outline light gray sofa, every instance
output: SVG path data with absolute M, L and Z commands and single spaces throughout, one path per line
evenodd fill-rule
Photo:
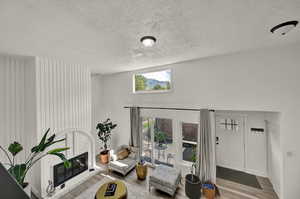
M 130 171 L 134 169 L 137 163 L 137 161 L 135 153 L 133 152 L 126 158 L 122 160 L 117 160 L 116 154 L 121 150 L 125 148 L 129 148 L 129 146 L 125 145 L 121 145 L 123 146 L 118 147 L 115 151 L 111 150 L 110 157 L 111 158 L 109 163 L 108 164 L 108 169 L 111 171 L 115 171 L 122 174 L 124 176 L 126 176 Z
M 149 185 L 149 192 L 151 191 L 151 187 L 153 187 L 169 194 L 173 197 L 175 193 L 178 186 L 181 181 L 181 172 L 178 170 L 174 168 L 168 166 L 162 165 L 158 165 L 150 176 Z

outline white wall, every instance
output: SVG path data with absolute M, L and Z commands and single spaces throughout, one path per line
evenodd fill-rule
M 300 194 L 298 186 L 300 183 L 300 148 L 298 142 L 300 138 L 299 128 L 297 124 L 300 117 L 300 97 L 299 80 L 300 69 L 299 65 L 300 61 L 300 44 L 294 44 L 294 45 L 271 48 L 203 59 L 175 64 L 167 66 L 173 69 L 174 91 L 170 93 L 160 94 L 132 94 L 132 72 L 121 73 L 117 74 L 103 76 L 103 100 L 106 110 L 105 114 L 117 121 L 119 125 L 115 132 L 115 136 L 112 144 L 117 145 L 123 143 L 128 143 L 130 127 L 129 126 L 129 112 L 122 107 L 125 105 L 142 105 L 186 107 L 201 108 L 208 107 L 222 110 L 233 110 L 272 111 L 281 112 L 280 139 L 281 141 L 280 146 L 283 156 L 283 167 L 279 173 L 281 198 L 290 199 L 297 199 Z M 104 107 L 97 107 L 101 109 Z
M 273 185 L 274 189 L 280 192 L 281 183 L 280 180 L 280 176 L 277 174 L 281 173 L 282 167 L 282 155 L 280 139 L 280 114 L 265 113 L 266 124 L 266 128 L 268 136 L 267 140 L 268 146 L 268 174 L 269 178 Z
M 34 76 L 32 72 L 34 69 L 34 57 L 30 57 L 9 55 L 0 55 L 0 131 L 0 145 L 6 149 L 8 148 L 9 144 L 15 141 L 19 142 L 23 147 L 25 149 L 16 156 L 16 162 L 25 161 L 25 159 L 30 153 L 31 148 L 36 141 L 33 137 L 35 133 L 35 123 L 32 119 L 35 117 L 34 94 L 32 91 L 34 90 Z M 0 162 L 7 163 L 8 161 L 1 150 L 0 155 Z M 27 175 L 26 181 L 31 181 L 30 175 Z
M 75 64 L 68 64 L 55 59 L 44 58 L 36 57 L 36 76 L 37 110 L 37 127 L 38 125 L 37 131 L 39 139 L 43 135 L 47 128 L 51 128 L 51 133 L 57 133 L 65 129 L 74 128 L 84 129 L 89 132 L 91 131 L 91 76 L 87 67 Z M 41 190 L 42 196 L 46 196 L 46 188 L 48 184 L 48 180 L 52 180 L 51 171 L 52 173 L 52 166 L 60 162 L 60 160 L 56 157 L 44 159 L 41 163 Z M 72 142 L 73 138 L 67 137 L 68 139 L 67 145 L 71 147 L 70 152 L 72 152 L 74 147 L 75 147 L 75 154 L 68 153 L 69 158 L 87 151 L 89 151 L 89 143 L 86 137 L 82 135 L 75 136 L 75 146 L 72 146 Z M 65 142 L 61 144 L 65 147 Z
M 105 120 L 104 116 L 103 112 L 104 114 L 103 107 L 104 109 L 102 98 L 103 94 L 104 95 L 103 91 L 102 82 L 102 76 L 100 75 L 93 75 L 91 79 L 92 94 L 92 133 L 94 137 L 96 145 L 96 153 L 100 153 L 102 145 L 98 139 L 96 128 L 97 124 L 100 122 Z M 97 108 L 97 107 L 101 107 L 102 108 Z
M 247 113 L 246 122 L 246 167 L 248 172 L 255 174 L 259 176 L 267 177 L 268 175 L 268 169 L 267 164 L 268 166 L 267 151 L 267 136 L 265 118 L 265 114 L 262 112 L 249 112 Z M 264 132 L 260 133 L 253 133 L 250 128 L 259 128 L 264 129 Z

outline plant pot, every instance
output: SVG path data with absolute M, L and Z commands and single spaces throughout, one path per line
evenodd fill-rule
M 147 176 L 147 167 L 148 166 L 144 165 L 138 163 L 136 166 L 136 170 L 137 178 L 140 180 L 145 180 Z
M 204 184 L 203 187 L 203 195 L 208 199 L 214 199 L 216 194 L 216 190 L 215 189 L 214 184 Z M 207 186 L 208 185 L 210 186 Z
M 107 149 L 106 151 L 102 151 L 100 154 L 99 159 L 100 159 L 100 163 L 105 164 L 107 164 L 109 161 L 109 152 Z
M 29 196 L 30 199 L 31 197 L 31 187 L 29 183 L 24 183 L 23 188 L 24 192 Z
M 199 177 L 196 176 L 191 174 L 189 174 L 185 176 L 185 192 L 186 196 L 187 196 L 191 199 L 200 199 L 201 195 L 201 183 Z

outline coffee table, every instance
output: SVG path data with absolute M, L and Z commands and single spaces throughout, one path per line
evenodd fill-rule
M 127 197 L 127 190 L 126 186 L 123 182 L 119 180 L 114 180 L 116 181 L 111 181 L 102 185 L 101 186 L 98 190 L 95 196 L 95 199 L 126 199 Z M 117 185 L 117 187 L 114 196 L 105 196 L 105 194 L 108 184 L 110 184 L 111 183 L 116 183 Z

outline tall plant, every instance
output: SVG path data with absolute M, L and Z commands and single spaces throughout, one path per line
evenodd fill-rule
M 108 148 L 107 144 L 111 137 L 111 132 L 117 125 L 118 124 L 113 124 L 109 118 L 104 122 L 100 123 L 98 123 L 96 129 L 98 130 L 97 134 L 99 139 L 103 142 L 104 151 L 101 153 L 106 154 L 108 153 Z
M 166 137 L 167 139 L 166 133 L 162 131 L 160 131 L 157 129 L 155 129 L 155 135 L 154 133 L 155 137 L 155 141 L 158 142 L 159 146 L 162 146 L 166 141 Z
M 4 164 L 9 167 L 8 171 L 16 180 L 21 186 L 25 187 L 29 184 L 24 182 L 24 181 L 29 170 L 40 160 L 45 157 L 49 155 L 53 155 L 58 157 L 63 161 L 66 168 L 70 167 L 70 162 L 66 159 L 64 154 L 61 152 L 68 150 L 69 148 L 68 147 L 60 148 L 56 148 L 51 150 L 47 150 L 49 147 L 56 143 L 58 143 L 63 141 L 66 139 L 55 140 L 55 134 L 54 134 L 48 138 L 47 137 L 48 134 L 50 130 L 50 127 L 43 136 L 39 144 L 33 147 L 30 154 L 25 161 L 25 162 L 20 163 L 16 163 L 15 160 L 16 155 L 20 153 L 23 149 L 23 147 L 20 143 L 16 142 L 16 141 L 9 145 L 8 149 L 6 151 L 1 145 L 0 148 L 3 151 L 7 158 L 9 162 Z
M 194 175 L 196 175 L 197 163 L 197 157 L 196 148 L 195 145 L 192 149 L 192 155 L 191 159 L 193 163 L 192 164 L 191 170 L 192 178 L 192 182 L 194 179 Z

